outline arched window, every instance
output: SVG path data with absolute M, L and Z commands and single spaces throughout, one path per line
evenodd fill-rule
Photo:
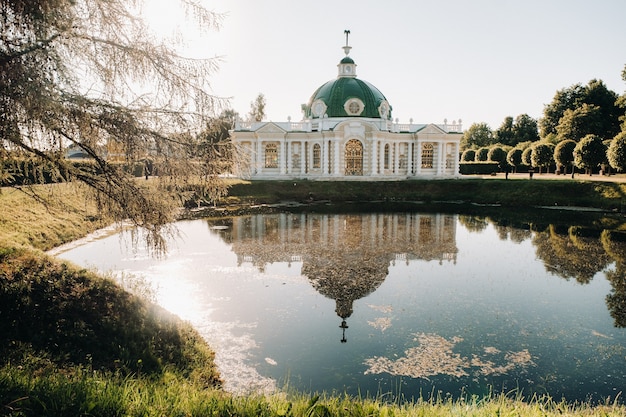
M 278 168 L 278 148 L 276 143 L 270 143 L 265 145 L 265 168 Z
M 363 175 L 363 147 L 360 141 L 355 139 L 352 139 L 347 142 L 345 149 L 345 156 L 346 166 L 345 175 Z
M 389 144 L 385 144 L 384 149 L 384 169 L 387 170 L 389 169 L 390 163 L 390 146 Z
M 313 147 L 313 168 L 318 170 L 321 166 L 321 148 L 319 144 L 314 144 Z
M 433 168 L 434 155 L 434 151 L 433 144 L 431 143 L 425 143 L 422 146 L 421 168 Z

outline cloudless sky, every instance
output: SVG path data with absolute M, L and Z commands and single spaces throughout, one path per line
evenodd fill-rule
M 190 37 L 188 49 L 194 56 L 222 57 L 219 72 L 211 79 L 214 94 L 231 98 L 231 107 L 243 116 L 249 112 L 251 103 L 259 93 L 265 94 L 267 121 L 302 120 L 301 107 L 319 86 L 337 76 L 337 65 L 344 56 L 345 30 L 350 30 L 351 56 L 357 64 L 357 77 L 376 86 L 392 105 L 392 116 L 402 123 L 439 123 L 461 119 L 465 130 L 473 123 L 487 122 L 493 130 L 498 128 L 506 117 L 525 113 L 538 120 L 557 91 L 577 83 L 585 84 L 592 79 L 602 79 L 608 88 L 621 95 L 626 89 L 621 73 L 626 64 L 626 0 L 361 0 L 199 0 L 209 9 L 225 14 L 221 29 L 201 36 L 191 35 L 183 28 L 183 34 Z M 155 24 L 166 26 L 174 17 L 171 0 L 146 0 L 154 4 L 161 2 Z

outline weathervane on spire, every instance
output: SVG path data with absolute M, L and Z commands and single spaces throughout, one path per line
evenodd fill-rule
M 350 30 L 346 29 L 344 32 L 346 36 L 346 44 L 343 48 L 346 55 L 346 56 L 349 55 L 351 48 L 349 45 L 349 40 Z

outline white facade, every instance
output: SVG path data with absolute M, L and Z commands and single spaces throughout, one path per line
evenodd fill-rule
M 381 120 L 350 117 L 340 120 L 334 119 L 308 120 L 298 123 L 288 123 L 261 122 L 246 126 L 238 123 L 231 135 L 233 141 L 245 157 L 245 166 L 241 166 L 239 174 L 244 178 L 257 179 L 324 179 L 359 180 L 457 177 L 459 172 L 459 154 L 461 134 L 461 125 L 400 125 Z
M 230 137 L 243 157 L 237 174 L 243 178 L 258 179 L 362 180 L 398 180 L 416 178 L 449 178 L 459 176 L 459 154 L 462 131 L 461 123 L 443 124 L 399 124 L 391 118 L 391 106 L 382 93 L 372 85 L 356 78 L 356 64 L 348 55 L 350 48 L 347 44 L 344 48 L 346 55 L 339 63 L 337 78 L 322 85 L 303 107 L 304 119 L 300 122 L 264 122 L 244 124 L 238 121 Z

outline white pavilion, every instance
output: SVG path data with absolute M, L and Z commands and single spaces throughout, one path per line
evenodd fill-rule
M 264 122 L 244 123 L 238 120 L 231 134 L 232 141 L 244 157 L 237 174 L 243 178 L 254 179 L 364 180 L 397 180 L 435 178 L 454 178 L 459 176 L 459 153 L 462 130 L 461 120 L 442 124 L 415 124 L 412 120 L 407 124 L 400 124 L 392 119 L 392 107 L 384 95 L 374 86 L 368 82 L 357 78 L 355 61 L 351 58 L 346 31 L 345 57 L 339 61 L 337 77 L 317 88 L 307 103 L 302 105 L 303 119 L 299 122 Z

